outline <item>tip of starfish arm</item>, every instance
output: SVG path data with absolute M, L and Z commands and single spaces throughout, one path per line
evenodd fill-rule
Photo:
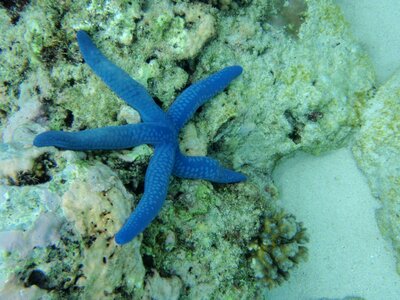
M 145 228 L 141 228 L 139 229 L 134 227 L 131 221 L 130 223 L 128 218 L 128 222 L 115 234 L 115 241 L 118 245 L 122 245 L 130 242 L 131 241 L 141 233 L 144 229 Z
M 234 65 L 229 68 L 231 68 L 233 73 L 235 73 L 235 77 L 236 76 L 240 75 L 243 71 L 243 68 L 239 65 Z
M 236 174 L 232 174 L 231 179 L 232 181 L 229 182 L 234 183 L 242 182 L 247 180 L 247 178 L 244 174 L 237 172 L 233 172 Z
M 120 234 L 118 232 L 115 236 L 115 241 L 118 245 L 122 245 L 127 243 L 131 241 L 134 238 L 127 238 L 124 234 Z
M 37 147 L 41 147 L 54 146 L 58 136 L 58 133 L 54 131 L 46 131 L 48 132 L 44 132 L 36 136 L 33 141 L 33 145 Z
M 237 172 L 224 168 L 222 168 L 218 177 L 220 177 L 214 182 L 225 183 L 236 183 L 245 181 L 247 178 L 244 174 Z

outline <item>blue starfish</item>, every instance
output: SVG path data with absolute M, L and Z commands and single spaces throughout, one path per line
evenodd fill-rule
M 171 174 L 182 178 L 203 179 L 219 183 L 233 183 L 247 180 L 244 175 L 222 167 L 217 161 L 207 157 L 185 156 L 180 152 L 178 142 L 178 132 L 201 105 L 221 91 L 235 78 L 243 72 L 240 66 L 227 67 L 216 73 L 192 85 L 183 91 L 166 113 L 157 105 L 142 85 L 135 81 L 124 71 L 112 63 L 97 49 L 85 31 L 77 31 L 77 37 L 79 47 L 85 61 L 100 78 L 121 98 L 140 113 L 143 123 L 118 126 L 112 126 L 75 132 L 50 131 L 39 134 L 34 140 L 33 144 L 38 147 L 53 146 L 63 149 L 74 150 L 110 150 L 130 148 L 142 144 L 149 144 L 154 146 L 154 154 L 150 161 L 145 177 L 144 193 L 139 203 L 119 232 L 115 235 L 115 239 L 118 244 L 123 244 L 130 241 L 144 230 L 159 213 L 167 194 L 169 179 Z

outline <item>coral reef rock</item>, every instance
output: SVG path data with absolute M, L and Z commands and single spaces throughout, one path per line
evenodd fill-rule
M 353 147 L 353 152 L 359 166 L 365 174 L 374 197 L 378 199 L 383 206 L 377 210 L 377 214 L 378 225 L 383 235 L 391 240 L 397 256 L 397 273 L 400 274 L 400 165 L 400 72 L 397 72 L 388 82 L 381 86 L 374 97 L 364 103 L 365 107 L 362 113 L 362 125 L 360 130 L 356 137 Z

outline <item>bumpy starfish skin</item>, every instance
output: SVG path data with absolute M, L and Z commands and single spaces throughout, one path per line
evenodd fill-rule
M 121 98 L 140 113 L 143 123 L 118 126 L 112 126 L 75 132 L 50 131 L 39 134 L 34 140 L 33 144 L 38 147 L 53 146 L 63 149 L 74 150 L 110 150 L 130 148 L 142 144 L 152 144 L 155 149 L 146 172 L 144 193 L 139 203 L 121 229 L 115 236 L 115 241 L 119 244 L 127 243 L 143 231 L 157 215 L 163 204 L 167 194 L 169 179 L 171 174 L 179 177 L 195 179 L 203 179 L 219 183 L 233 183 L 247 180 L 243 174 L 224 168 L 215 160 L 208 157 L 191 157 L 183 155 L 179 150 L 178 139 L 179 131 L 201 105 L 221 91 L 235 78 L 243 72 L 240 66 L 227 67 L 185 89 L 177 98 L 166 113 L 159 108 L 143 86 L 134 80 L 124 71 L 107 59 L 96 47 L 85 31 L 78 31 L 77 36 L 79 47 L 85 61 L 100 78 Z

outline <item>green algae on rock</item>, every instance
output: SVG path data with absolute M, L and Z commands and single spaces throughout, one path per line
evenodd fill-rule
M 253 298 L 260 294 L 253 282 L 253 272 L 246 258 L 247 246 L 254 234 L 254 229 L 259 227 L 259 216 L 267 209 L 265 200 L 261 195 L 259 190 L 253 184 L 240 184 L 240 186 L 227 186 L 216 189 L 208 182 L 175 181 L 172 184 L 172 191 L 167 199 L 159 219 L 144 233 L 143 251 L 148 259 L 160 272 L 174 274 L 180 277 L 185 287 L 182 295 L 185 299 L 210 298 L 223 298 L 233 294 L 236 297 Z
M 400 72 L 397 72 L 389 81 L 379 88 L 375 96 L 364 103 L 365 107 L 361 113 L 362 124 L 360 130 L 357 134 L 352 150 L 359 166 L 366 176 L 374 197 L 380 200 L 382 207 L 377 210 L 377 219 L 380 230 L 383 235 L 391 240 L 397 256 L 397 272 L 400 276 L 400 166 Z
M 140 240 L 137 240 L 127 247 L 114 247 L 112 237 L 117 227 L 121 225 L 130 209 L 131 197 L 117 177 L 108 167 L 99 163 L 93 166 L 86 164 L 73 166 L 69 165 L 52 180 L 65 182 L 65 186 L 51 193 L 49 183 L 34 187 L 3 187 L 2 194 L 8 197 L 0 208 L 1 224 L 1 248 L 3 256 L 9 253 L 3 262 L 0 274 L 3 279 L 15 277 L 13 281 L 15 291 L 29 292 L 31 286 L 35 285 L 48 292 L 52 298 L 68 297 L 114 299 L 127 293 L 139 295 L 144 293 L 143 277 L 145 272 L 139 252 Z M 33 279 L 38 273 L 42 274 L 39 281 Z M 25 289 L 17 284 L 18 280 L 24 282 Z M 68 178 L 67 182 L 62 178 Z
M 314 153 L 319 153 L 342 146 L 359 122 L 355 108 L 361 100 L 368 97 L 370 91 L 373 87 L 374 75 L 369 59 L 363 51 L 354 41 L 338 8 L 332 6 L 330 1 L 307 1 L 308 8 L 305 20 L 300 28 L 297 39 L 290 38 L 263 20 L 254 6 L 249 6 L 237 16 L 227 16 L 220 25 L 218 38 L 209 45 L 201 58 L 200 66 L 206 70 L 236 60 L 245 70 L 240 80 L 232 84 L 228 96 L 222 95 L 212 102 L 206 104 L 198 124 L 197 135 L 201 141 L 204 134 L 213 142 L 208 151 L 219 149 L 215 154 L 219 159 L 233 162 L 235 168 L 254 175 L 253 180 L 260 180 L 265 183 L 265 174 L 268 178 L 277 160 L 298 150 Z M 247 15 L 252 15 L 255 19 L 248 19 Z

